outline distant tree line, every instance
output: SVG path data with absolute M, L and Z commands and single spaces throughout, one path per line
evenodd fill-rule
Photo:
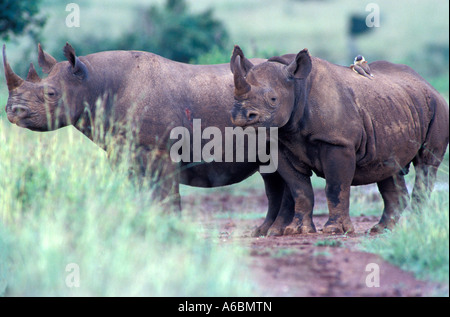
M 12 36 L 16 36 L 28 32 L 31 36 L 35 36 L 37 31 L 45 24 L 46 18 L 39 14 L 39 10 L 40 0 L 29 1 L 27 0 L 0 0 L 0 39 L 7 40 Z
M 88 35 L 70 40 L 71 44 L 77 47 L 77 54 L 82 55 L 105 50 L 130 49 L 137 50 L 150 51 L 170 59 L 183 62 L 190 62 L 211 51 L 224 50 L 229 50 L 228 43 L 229 38 L 228 33 L 223 23 L 215 18 L 211 9 L 198 13 L 191 13 L 185 0 L 166 0 L 165 4 L 152 6 L 139 9 L 134 17 L 132 28 L 117 38 L 99 38 L 94 35 Z M 25 0 L 1 0 L 0 5 L 0 37 L 5 40 L 17 35 L 30 34 L 37 42 L 39 30 L 45 25 L 45 17 L 39 15 L 40 0 L 35 1 Z M 54 57 L 62 57 L 58 51 Z

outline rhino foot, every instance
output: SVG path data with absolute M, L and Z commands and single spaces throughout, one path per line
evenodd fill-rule
M 304 234 L 316 233 L 316 230 L 314 224 L 310 225 L 306 225 L 300 224 L 302 225 L 290 225 L 286 227 L 284 231 L 284 235 Z
M 254 230 L 252 231 L 251 236 L 254 237 L 266 236 L 270 227 L 270 225 L 266 223 L 263 223 L 262 225 L 258 227 Z
M 284 228 L 274 227 L 273 226 L 268 230 L 267 235 L 268 236 L 282 236 L 284 231 Z
M 370 229 L 369 233 L 382 233 L 386 231 L 387 230 L 391 230 L 395 227 L 396 223 L 397 222 L 393 219 L 390 219 L 386 221 L 381 221 Z
M 354 233 L 354 230 L 355 231 L 350 219 L 347 219 L 343 221 L 333 221 L 333 222 L 329 220 L 327 222 L 324 226 L 323 231 L 324 234 L 335 234 Z
M 279 236 L 283 235 L 283 232 L 285 227 L 268 222 L 264 222 L 264 223 L 255 229 L 251 234 L 252 237 L 271 236 Z

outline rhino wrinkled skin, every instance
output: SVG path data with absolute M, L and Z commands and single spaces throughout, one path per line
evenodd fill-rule
M 281 212 L 266 219 L 263 229 L 287 233 L 316 232 L 312 218 L 314 196 L 310 178 L 313 172 L 326 180 L 326 194 L 330 217 L 322 230 L 326 233 L 354 232 L 354 228 L 349 215 L 350 186 L 376 183 L 384 202 L 384 211 L 379 223 L 371 229 L 375 233 L 394 226 L 402 210 L 406 207 L 409 196 L 404 177 L 411 163 L 415 166 L 416 176 L 412 197 L 412 206 L 416 208 L 428 198 L 436 178 L 436 173 L 449 143 L 449 113 L 447 103 L 432 86 L 408 66 L 379 61 L 369 64 L 374 77 L 370 79 L 357 74 L 347 67 L 335 65 L 310 55 L 307 48 L 296 54 L 270 58 L 267 62 L 254 65 L 246 59 L 241 49 L 235 46 L 230 67 L 234 74 L 235 92 L 235 104 L 231 112 L 232 122 L 238 126 L 265 126 L 278 127 L 279 149 L 278 171 L 290 189 L 295 202 L 295 217 L 288 227 L 283 226 L 293 215 Z

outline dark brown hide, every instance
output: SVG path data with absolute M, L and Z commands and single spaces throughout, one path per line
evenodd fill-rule
M 371 80 L 357 74 L 349 68 L 332 64 L 319 58 L 310 57 L 306 49 L 297 54 L 275 57 L 248 70 L 243 68 L 237 59 L 231 67 L 239 79 L 239 86 L 251 86 L 246 92 L 235 91 L 235 105 L 231 113 L 233 123 L 240 126 L 272 126 L 279 127 L 280 155 L 278 172 L 290 188 L 295 201 L 295 218 L 289 226 L 279 225 L 286 222 L 287 216 L 280 214 L 270 228 L 274 233 L 292 233 L 315 232 L 312 215 L 314 201 L 310 178 L 313 172 L 326 179 L 326 191 L 330 216 L 323 230 L 327 233 L 353 232 L 353 227 L 349 215 L 350 186 L 377 183 L 385 204 L 383 215 L 372 231 L 377 231 L 392 227 L 406 205 L 408 194 L 403 177 L 412 161 L 416 170 L 416 180 L 413 193 L 414 204 L 423 201 L 432 190 L 437 170 L 448 145 L 449 116 L 447 103 L 432 86 L 409 67 L 382 61 L 371 63 L 370 68 L 374 76 Z M 246 58 L 239 51 L 240 59 Z

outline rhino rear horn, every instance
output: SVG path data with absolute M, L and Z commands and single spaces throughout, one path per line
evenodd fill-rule
M 38 63 L 44 73 L 48 74 L 56 63 L 57 63 L 56 59 L 54 58 L 49 54 L 43 51 L 43 50 L 40 43 L 38 45 Z
M 30 63 L 29 71 L 27 76 L 25 80 L 31 82 L 36 83 L 41 81 L 41 79 L 37 73 L 35 68 L 33 64 L 34 63 Z
M 24 81 L 21 77 L 14 73 L 7 60 L 6 53 L 6 46 L 4 43 L 3 48 L 3 63 L 5 71 L 5 75 L 8 89 L 10 91 L 22 85 Z

